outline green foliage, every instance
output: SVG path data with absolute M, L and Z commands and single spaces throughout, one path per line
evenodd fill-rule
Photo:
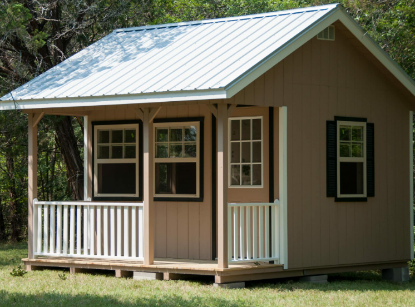
M 67 280 L 68 276 L 64 273 L 66 272 L 61 272 L 63 273 L 58 273 L 58 275 L 59 279 L 63 280 Z
M 21 277 L 28 273 L 27 272 L 22 266 L 23 265 L 20 265 L 12 269 L 13 270 L 9 273 L 14 277 Z

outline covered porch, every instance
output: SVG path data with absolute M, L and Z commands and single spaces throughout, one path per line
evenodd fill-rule
M 152 137 L 153 121 L 162 107 L 146 104 L 133 109 L 142 121 L 143 183 L 143 201 L 91 201 L 93 172 L 88 162 L 92 157 L 91 147 L 92 129 L 89 117 L 95 109 L 73 108 L 69 111 L 62 108 L 58 111 L 45 109 L 27 111 L 29 118 L 29 199 L 28 203 L 29 221 L 29 255 L 24 261 L 28 268 L 47 266 L 67 267 L 77 269 L 102 269 L 115 268 L 116 273 L 134 271 L 217 276 L 217 283 L 231 282 L 229 278 L 225 279 L 219 276 L 226 275 L 244 276 L 248 270 L 249 274 L 276 273 L 288 267 L 287 258 L 287 118 L 287 107 L 280 107 L 273 110 L 278 118 L 278 136 L 273 136 L 273 127 L 268 127 L 271 135 L 278 140 L 279 153 L 275 153 L 275 161 L 278 165 L 279 195 L 271 203 L 228 203 L 229 141 L 228 130 L 230 116 L 237 105 L 222 102 L 216 104 L 204 103 L 216 119 L 217 139 L 215 177 L 217 185 L 216 205 L 217 211 L 217 225 L 214 231 L 217 238 L 217 248 L 216 257 L 209 261 L 185 259 L 155 258 L 155 219 L 153 175 Z M 84 117 L 84 201 L 45 201 L 37 199 L 37 124 L 45 114 L 58 115 L 75 115 Z

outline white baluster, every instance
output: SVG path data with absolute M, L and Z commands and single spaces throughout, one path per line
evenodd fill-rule
M 62 205 L 58 205 L 57 208 L 57 228 L 56 249 L 56 253 L 61 254 L 62 254 Z
M 117 206 L 117 256 L 121 256 L 121 250 L 122 236 L 121 232 L 122 226 L 122 218 L 121 214 L 122 210 L 121 211 L 121 206 Z
M 137 238 L 136 229 L 136 220 L 137 216 L 136 207 L 132 207 L 131 220 L 131 257 L 136 257 L 136 242 Z
M 94 206 L 90 206 L 90 255 L 95 255 L 95 221 Z
M 38 253 L 42 253 L 42 207 L 43 206 L 39 205 L 37 207 L 37 219 L 38 217 L 37 224 L 38 224 L 37 229 L 37 251 Z
M 245 258 L 245 218 L 244 209 L 245 209 L 242 205 L 240 208 L 240 248 L 240 256 L 241 260 L 244 260 Z
M 231 261 L 232 261 L 232 224 L 232 207 L 228 205 L 228 260 Z
M 77 249 L 77 255 L 81 255 L 81 244 L 82 240 L 81 225 L 81 207 L 82 206 L 78 205 L 76 207 L 77 226 L 76 235 Z
M 56 206 L 52 205 L 50 207 L 50 224 L 49 239 L 49 243 L 50 247 L 49 248 L 51 254 L 55 253 L 55 207 Z
M 49 235 L 48 233 L 49 229 L 48 222 L 49 218 L 48 211 L 48 205 L 44 205 L 43 220 L 43 228 L 44 226 L 43 233 L 43 251 L 44 253 L 48 253 L 48 239 Z
M 125 257 L 129 257 L 129 209 L 126 205 L 124 208 L 123 222 L 124 224 L 124 252 L 123 256 Z
M 239 207 L 234 207 L 234 211 L 233 215 L 234 219 L 234 260 L 238 260 L 239 258 L 239 230 L 238 215 L 238 211 Z
M 269 258 L 270 256 L 270 251 L 269 246 L 270 242 L 269 235 L 270 231 L 269 222 L 269 206 L 264 206 L 265 212 L 265 257 L 263 258 Z
M 143 207 L 139 207 L 139 221 L 138 219 L 139 227 L 139 257 L 142 258 L 144 257 L 144 211 L 144 207 L 142 206 Z
M 264 218 L 263 206 L 259 206 L 259 246 L 259 258 L 264 258 Z
M 246 229 L 247 235 L 246 233 L 247 239 L 247 244 L 246 255 L 247 259 L 251 259 L 252 240 L 251 235 L 251 206 L 247 206 L 246 209 Z
M 89 227 L 88 229 L 89 213 L 88 207 L 89 206 L 85 205 L 83 207 L 83 238 L 84 242 L 83 247 L 83 253 L 84 255 L 88 255 L 89 242 L 88 237 L 89 239 Z
M 115 213 L 114 206 L 111 206 L 110 209 L 110 234 L 111 232 L 110 240 L 111 242 L 110 246 L 111 246 L 110 250 L 111 256 L 115 256 Z
M 101 248 L 101 212 L 101 206 L 97 206 L 97 211 L 96 209 L 97 215 L 96 213 L 97 225 L 97 256 L 101 256 L 102 255 Z
M 257 259 L 258 257 L 258 228 L 257 217 L 257 213 L 258 207 L 254 206 L 253 207 L 253 247 L 253 259 Z
M 104 206 L 103 222 L 104 228 L 103 226 L 104 236 L 103 235 L 104 242 L 104 256 L 108 256 L 109 252 L 108 254 L 108 206 Z
M 67 254 L 68 252 L 68 206 L 66 205 L 64 205 L 63 220 L 63 254 Z
M 69 240 L 70 250 L 70 254 L 73 255 L 75 254 L 74 247 L 75 249 L 75 207 L 76 206 L 72 205 L 70 207 L 70 231 Z

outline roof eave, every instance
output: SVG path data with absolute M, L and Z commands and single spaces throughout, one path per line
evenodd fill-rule
M 143 104 L 146 103 L 158 103 L 182 101 L 207 100 L 222 99 L 226 99 L 226 91 L 223 89 L 199 90 L 156 93 L 147 93 L 141 94 L 104 96 L 92 97 L 86 97 L 43 99 L 17 100 L 13 101 L 9 100 L 5 101 L 0 101 L 0 110 L 31 109 L 61 108 L 66 107 L 87 107 L 113 105 Z

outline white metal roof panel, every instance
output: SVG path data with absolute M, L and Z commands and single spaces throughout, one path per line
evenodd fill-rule
M 146 95 L 153 93 L 169 95 L 186 91 L 214 91 L 223 90 L 230 84 L 305 30 L 337 8 L 337 4 L 237 17 L 154 26 L 149 26 L 116 30 L 107 36 L 5 96 L 0 100 L 38 100 L 51 99 L 56 100 L 81 97 L 98 97 L 120 95 Z

